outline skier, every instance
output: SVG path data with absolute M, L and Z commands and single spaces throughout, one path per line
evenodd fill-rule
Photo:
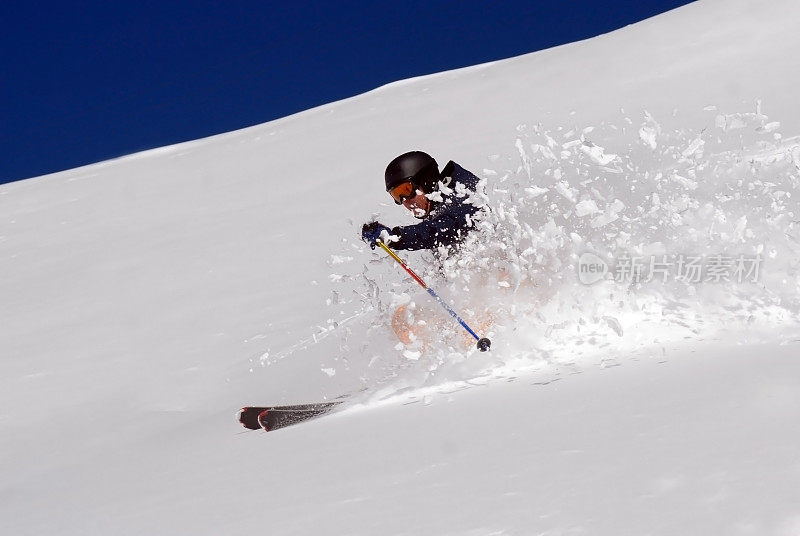
M 431 249 L 437 258 L 455 251 L 469 231 L 474 228 L 474 221 L 480 218 L 481 205 L 475 203 L 479 178 L 453 161 L 449 161 L 440 173 L 436 160 L 425 152 L 412 151 L 400 155 L 389 163 L 385 172 L 385 187 L 396 203 L 405 207 L 421 222 L 413 225 L 389 227 L 375 221 L 364 224 L 362 228 L 362 238 L 373 250 L 380 239 L 394 249 L 405 250 Z M 399 340 L 410 345 L 420 338 L 423 342 L 431 336 L 426 331 L 433 315 L 428 311 L 418 310 L 413 302 L 410 306 L 402 305 L 394 312 L 392 326 Z
M 421 221 L 417 224 L 390 228 L 376 221 L 363 224 L 361 237 L 374 249 L 384 230 L 390 235 L 388 243 L 393 249 L 406 250 L 430 249 L 437 253 L 440 247 L 453 252 L 473 226 L 473 216 L 482 209 L 473 203 L 472 194 L 476 194 L 479 178 L 451 160 L 440 173 L 436 160 L 425 152 L 412 151 L 400 155 L 389 163 L 385 172 L 385 188 L 397 205 L 402 205 Z

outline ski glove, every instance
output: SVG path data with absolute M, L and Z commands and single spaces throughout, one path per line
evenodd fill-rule
M 375 249 L 380 238 L 382 231 L 386 231 L 390 234 L 390 229 L 377 221 L 364 224 L 362 228 L 362 238 L 366 243 L 370 245 L 371 249 Z

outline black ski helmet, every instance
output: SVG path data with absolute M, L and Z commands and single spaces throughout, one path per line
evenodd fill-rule
M 439 180 L 439 172 L 438 165 L 434 158 L 422 151 L 411 151 L 398 156 L 388 164 L 385 173 L 385 184 L 387 192 L 405 182 L 410 181 L 426 193 L 431 193 L 435 188 Z

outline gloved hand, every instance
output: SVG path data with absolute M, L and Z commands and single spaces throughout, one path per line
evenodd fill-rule
M 382 231 L 390 232 L 389 228 L 376 221 L 364 224 L 362 228 L 362 238 L 366 243 L 370 245 L 371 249 L 375 249 L 380 238 Z

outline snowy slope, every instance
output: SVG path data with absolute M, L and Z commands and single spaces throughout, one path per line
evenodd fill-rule
M 262 529 L 287 534 L 677 534 L 800 534 L 800 460 L 797 444 L 797 215 L 800 118 L 793 91 L 800 78 L 795 3 L 705 0 L 599 38 L 513 59 L 401 82 L 257 127 L 0 187 L 0 532 L 19 534 L 240 534 Z M 492 284 L 464 286 L 464 273 L 451 269 L 439 283 L 467 310 L 472 295 L 504 309 L 491 355 L 455 351 L 444 344 L 417 361 L 395 348 L 382 307 L 415 291 L 390 262 L 359 244 L 357 230 L 376 211 L 385 223 L 409 223 L 380 188 L 387 160 L 412 147 L 458 162 L 487 179 L 489 203 L 497 209 L 492 232 L 512 249 L 505 258 L 517 292 Z M 575 279 L 572 257 L 583 249 L 607 252 L 615 248 L 644 254 L 737 252 L 765 256 L 763 277 L 754 285 L 581 286 Z M 240 404 L 317 400 L 367 386 L 357 406 L 344 413 L 275 434 L 241 433 L 232 416 Z M 380 295 L 364 297 L 364 276 L 379 283 Z M 471 267 L 498 253 L 476 247 Z M 425 271 L 427 256 L 411 253 L 409 262 Z M 529 245 L 542 257 L 529 261 L 520 253 Z

